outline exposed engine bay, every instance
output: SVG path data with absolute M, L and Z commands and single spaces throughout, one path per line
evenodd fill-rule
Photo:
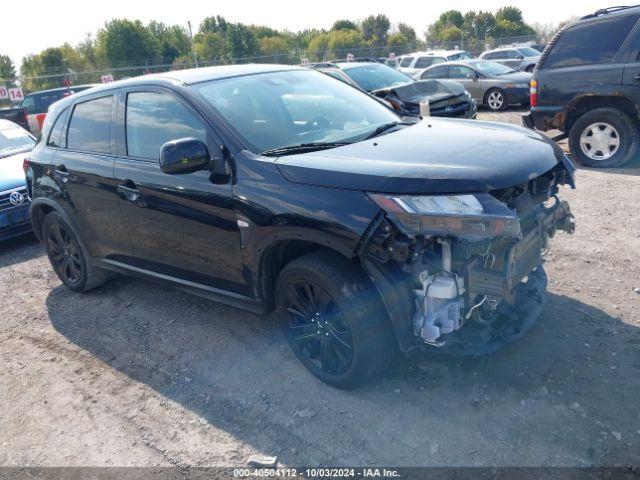
M 549 240 L 557 231 L 574 232 L 574 219 L 568 204 L 557 197 L 558 185 L 574 182 L 563 169 L 558 167 L 524 184 L 475 196 L 462 195 L 447 197 L 464 214 L 448 216 L 426 215 L 428 220 L 403 214 L 426 200 L 404 197 L 390 199 L 384 196 L 371 197 L 387 211 L 371 235 L 365 254 L 378 264 L 399 266 L 412 290 L 413 310 L 411 321 L 412 334 L 424 345 L 470 354 L 482 353 L 497 349 L 500 345 L 520 338 L 535 321 L 544 304 L 547 282 L 542 264 Z M 434 197 L 429 205 L 430 211 L 436 211 L 442 197 Z M 482 203 L 483 214 L 474 219 L 471 214 Z

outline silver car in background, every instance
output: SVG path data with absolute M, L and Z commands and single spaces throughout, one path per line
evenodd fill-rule
M 533 71 L 541 56 L 541 52 L 528 46 L 514 46 L 512 47 L 504 47 L 484 52 L 478 57 L 481 59 L 495 61 L 513 69 L 520 71 L 533 72 Z
M 527 72 L 520 72 L 496 62 L 479 59 L 475 59 L 438 64 L 426 69 L 415 76 L 416 79 L 450 79 L 461 83 L 479 105 L 483 105 L 494 111 L 506 110 L 510 105 L 521 105 L 528 104 L 532 74 Z
M 400 56 L 396 61 L 398 70 L 408 75 L 412 76 L 433 65 L 449 61 L 465 60 L 472 58 L 467 51 L 459 50 L 429 50 L 431 51 L 416 52 Z

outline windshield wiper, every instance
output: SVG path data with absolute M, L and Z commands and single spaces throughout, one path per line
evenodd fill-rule
M 261 152 L 261 155 L 268 156 L 280 156 L 299 153 L 304 153 L 328 149 L 350 144 L 351 142 L 343 142 L 323 142 L 307 143 L 285 146 L 269 149 Z
M 366 140 L 373 138 L 383 133 L 388 130 L 397 126 L 408 125 L 413 125 L 415 122 L 405 122 L 397 121 L 383 124 L 379 126 L 372 132 L 363 139 Z

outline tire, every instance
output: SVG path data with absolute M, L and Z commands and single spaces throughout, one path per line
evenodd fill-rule
M 490 110 L 495 111 L 505 111 L 508 107 L 508 102 L 506 94 L 501 89 L 497 88 L 492 88 L 485 94 L 484 103 Z
M 530 65 L 526 67 L 525 71 L 530 73 L 534 73 L 533 72 L 535 68 L 535 65 Z
M 634 159 L 638 151 L 639 146 L 638 133 L 638 127 L 629 115 L 615 108 L 599 108 L 586 113 L 577 119 L 570 129 L 569 136 L 569 146 L 574 158 L 581 164 L 591 167 L 608 168 L 621 167 Z M 600 133 L 596 143 L 590 143 L 589 139 Z
M 51 212 L 44 217 L 42 229 L 42 239 L 49 259 L 54 270 L 62 282 L 70 289 L 75 292 L 85 292 L 96 288 L 105 283 L 108 278 L 108 272 L 96 268 L 90 265 L 88 254 L 74 229 L 56 212 Z
M 395 336 L 377 291 L 362 272 L 345 258 L 331 252 L 315 252 L 292 261 L 281 271 L 276 284 L 276 304 L 281 317 L 285 336 L 298 359 L 311 373 L 324 382 L 338 388 L 351 389 L 363 385 L 382 373 L 394 357 L 397 351 Z

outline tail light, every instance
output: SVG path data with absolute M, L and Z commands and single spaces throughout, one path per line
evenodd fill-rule
M 537 80 L 533 79 L 532 78 L 530 85 L 530 106 L 537 106 L 538 100 L 538 84 Z
M 28 170 L 30 165 L 30 161 L 28 158 L 24 158 L 23 163 L 23 170 L 25 174 L 25 176 Z

